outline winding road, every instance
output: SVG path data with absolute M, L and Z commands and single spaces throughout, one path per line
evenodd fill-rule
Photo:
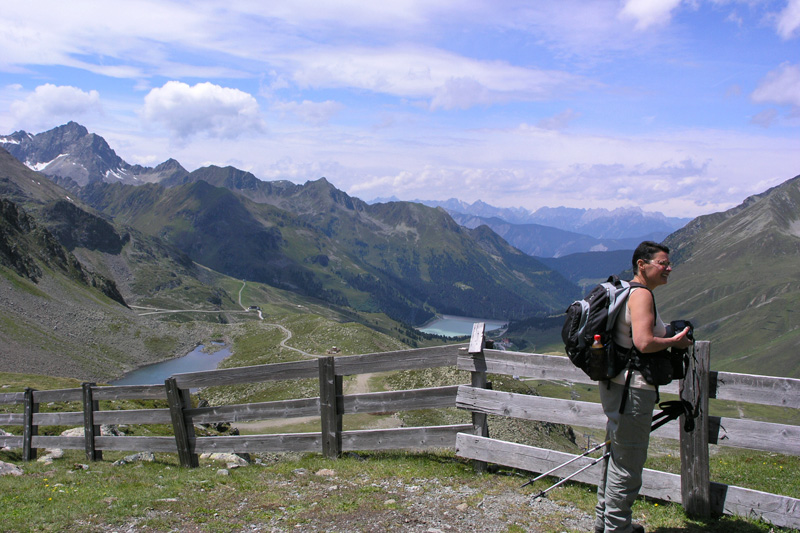
M 264 325 L 279 328 L 285 335 L 284 339 L 279 343 L 280 347 L 296 352 L 306 357 L 313 358 L 327 357 L 327 355 L 313 354 L 291 346 L 287 344 L 293 337 L 292 331 L 280 324 L 264 322 L 264 318 L 260 309 L 245 307 L 242 302 L 242 294 L 246 286 L 246 281 L 242 281 L 242 285 L 238 293 L 238 303 L 242 309 L 241 311 L 219 310 L 212 311 L 188 309 L 173 310 L 131 305 L 131 308 L 139 311 L 139 316 L 179 313 L 234 313 L 241 314 L 256 311 Z M 289 420 L 279 419 L 236 423 L 234 426 L 249 433 L 257 433 L 268 428 L 308 423 L 320 420 L 318 416 L 307 417 L 293 418 Z M 370 392 L 369 381 L 373 374 L 359 374 L 353 379 L 347 380 L 344 384 L 346 394 L 357 394 Z M 395 417 L 388 417 L 378 423 L 383 427 L 399 427 L 400 421 Z
M 289 346 L 286 344 L 292 337 L 292 332 L 287 328 L 281 324 L 264 322 L 264 324 L 268 326 L 272 326 L 280 328 L 286 336 L 280 343 L 280 346 L 289 350 L 294 351 L 308 357 L 313 357 L 318 358 L 323 356 L 316 354 L 311 354 L 300 349 Z M 238 296 L 239 304 L 245 312 L 249 312 L 249 309 L 242 304 L 242 293 L 246 285 L 246 281 L 242 281 L 242 286 L 239 291 Z M 260 309 L 255 309 L 257 312 L 260 320 L 264 320 Z

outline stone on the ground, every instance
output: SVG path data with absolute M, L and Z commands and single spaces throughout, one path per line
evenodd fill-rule
M 6 475 L 19 476 L 23 475 L 23 470 L 19 467 L 11 463 L 7 463 L 0 460 L 0 476 Z

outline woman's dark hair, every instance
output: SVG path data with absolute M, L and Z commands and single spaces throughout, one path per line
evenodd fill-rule
M 668 247 L 662 244 L 651 241 L 644 241 L 638 245 L 634 252 L 632 259 L 633 274 L 638 274 L 638 260 L 641 259 L 647 261 L 651 260 L 656 253 L 663 252 L 669 254 L 670 251 Z

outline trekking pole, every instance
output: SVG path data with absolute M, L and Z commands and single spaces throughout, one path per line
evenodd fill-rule
M 687 415 L 684 430 L 688 432 L 694 429 L 693 411 L 691 404 L 685 400 L 663 402 L 658 405 L 662 408 L 662 411 L 652 417 L 653 423 L 650 430 L 651 432 L 670 421 L 676 419 L 683 414 Z M 612 441 L 608 440 L 577 456 L 569 460 L 534 478 L 523 484 L 521 488 L 526 486 L 540 479 L 604 446 L 608 445 Z M 554 488 L 562 484 L 573 477 L 608 457 L 611 452 L 605 452 L 602 456 L 594 460 L 589 464 L 583 467 L 544 490 L 537 494 L 534 499 L 542 496 Z
M 541 491 L 532 498 L 534 499 L 539 498 L 543 496 L 548 492 L 553 489 L 559 486 L 584 471 L 610 456 L 610 452 L 605 452 L 602 456 L 595 459 L 590 463 L 581 468 L 568 476 L 564 477 L 560 481 Z
M 555 467 L 548 471 L 543 473 L 536 477 L 529 480 L 520 487 L 521 488 L 533 483 L 538 480 L 581 458 L 586 456 L 602 447 L 606 446 L 610 444 L 610 440 L 606 440 L 606 441 L 593 447 L 582 454 L 574 457 L 566 462 Z

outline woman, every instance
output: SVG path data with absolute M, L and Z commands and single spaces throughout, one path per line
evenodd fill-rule
M 628 388 L 625 385 L 629 370 L 625 370 L 609 381 L 600 383 L 600 397 L 608 420 L 606 439 L 611 442 L 607 448 L 611 455 L 604 463 L 598 490 L 595 533 L 615 533 L 644 532 L 642 525 L 632 523 L 631 507 L 638 495 L 642 482 L 642 473 L 647 455 L 652 417 L 657 395 L 655 387 L 647 383 L 638 371 L 633 369 Z M 650 241 L 644 241 L 634 251 L 632 262 L 634 277 L 632 281 L 645 286 L 632 288 L 624 312 L 620 312 L 615 326 L 614 341 L 622 350 L 634 347 L 645 356 L 670 348 L 689 348 L 693 342 L 687 337 L 689 327 L 672 337 L 666 337 L 666 326 L 658 314 L 652 291 L 659 286 L 666 284 L 672 270 L 667 246 Z M 623 413 L 619 413 L 623 395 L 627 395 Z

